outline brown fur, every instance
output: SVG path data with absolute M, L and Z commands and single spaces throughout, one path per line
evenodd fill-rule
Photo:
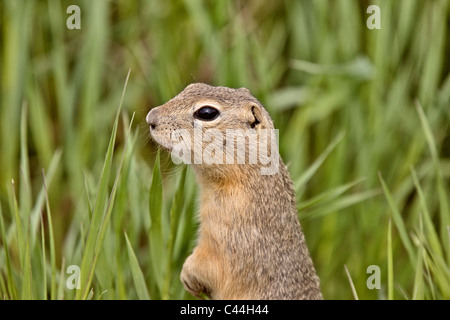
M 199 214 L 200 223 L 197 246 L 185 262 L 181 274 L 181 280 L 189 292 L 196 296 L 204 294 L 214 299 L 322 299 L 319 283 L 297 215 L 296 202 L 292 182 L 280 156 L 278 173 L 271 175 L 260 175 L 261 164 L 193 164 L 201 189 L 201 208 Z M 170 135 L 175 129 L 188 129 L 193 131 L 194 124 L 200 120 L 194 119 L 193 114 L 200 106 L 209 105 L 216 107 L 222 113 L 216 120 L 202 122 L 203 129 L 216 128 L 225 133 L 226 129 L 250 129 L 251 123 L 256 123 L 255 130 L 274 128 L 271 118 L 259 101 L 253 97 L 246 88 L 232 89 L 224 87 L 214 87 L 204 84 L 191 84 L 178 95 L 160 107 L 152 109 L 146 118 L 151 127 L 151 134 L 155 141 L 168 150 L 173 150 Z

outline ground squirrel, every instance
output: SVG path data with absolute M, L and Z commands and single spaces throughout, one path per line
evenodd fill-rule
M 153 139 L 163 148 L 173 153 L 181 145 L 186 148 L 176 157 L 192 165 L 201 189 L 198 238 L 194 251 L 185 261 L 181 274 L 181 280 L 188 291 L 198 298 L 203 294 L 213 299 L 322 299 L 319 283 L 298 218 L 294 190 L 288 171 L 281 158 L 277 156 L 276 171 L 263 175 L 261 169 L 268 166 L 267 161 L 263 165 L 261 160 L 251 162 L 249 149 L 243 163 L 237 159 L 239 148 L 251 148 L 251 135 L 255 134 L 260 138 L 262 130 L 274 130 L 274 125 L 268 113 L 257 99 L 246 88 L 234 89 L 196 83 L 188 86 L 175 97 L 163 105 L 152 109 L 146 118 Z M 226 135 L 231 129 L 249 133 L 244 144 L 220 138 L 220 134 Z M 199 148 L 194 145 L 195 135 L 199 128 L 204 135 Z M 228 161 L 228 148 L 232 144 L 237 150 Z M 198 154 L 208 150 L 214 161 Z M 269 147 L 270 155 L 278 155 L 278 148 Z M 207 135 L 209 129 L 213 132 L 214 139 Z M 219 154 L 225 147 L 227 154 Z M 257 140 L 257 148 L 263 140 Z M 178 132 L 187 132 L 189 136 Z

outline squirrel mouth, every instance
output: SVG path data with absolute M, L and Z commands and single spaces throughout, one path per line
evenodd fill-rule
M 172 146 L 169 146 L 165 144 L 156 137 L 154 132 L 153 131 L 151 127 L 150 129 L 150 135 L 153 140 L 157 143 L 159 147 L 167 151 L 168 152 L 172 152 L 173 148 Z

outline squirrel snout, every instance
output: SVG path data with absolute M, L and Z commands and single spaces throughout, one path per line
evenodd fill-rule
M 158 107 L 151 109 L 150 112 L 149 112 L 146 117 L 146 122 L 150 125 L 151 129 L 155 129 L 158 121 L 159 115 L 159 108 Z

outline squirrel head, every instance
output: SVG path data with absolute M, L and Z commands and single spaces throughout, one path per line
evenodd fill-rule
M 273 122 L 261 103 L 245 88 L 234 89 L 225 87 L 216 87 L 201 83 L 195 83 L 187 86 L 183 91 L 163 105 L 152 109 L 147 115 L 146 120 L 150 127 L 151 136 L 158 144 L 171 153 L 174 162 L 192 164 L 195 170 L 203 176 L 214 180 L 218 180 L 242 178 L 242 171 L 250 171 L 270 166 L 267 162 L 267 158 L 276 159 L 272 156 L 278 156 L 278 150 Z

